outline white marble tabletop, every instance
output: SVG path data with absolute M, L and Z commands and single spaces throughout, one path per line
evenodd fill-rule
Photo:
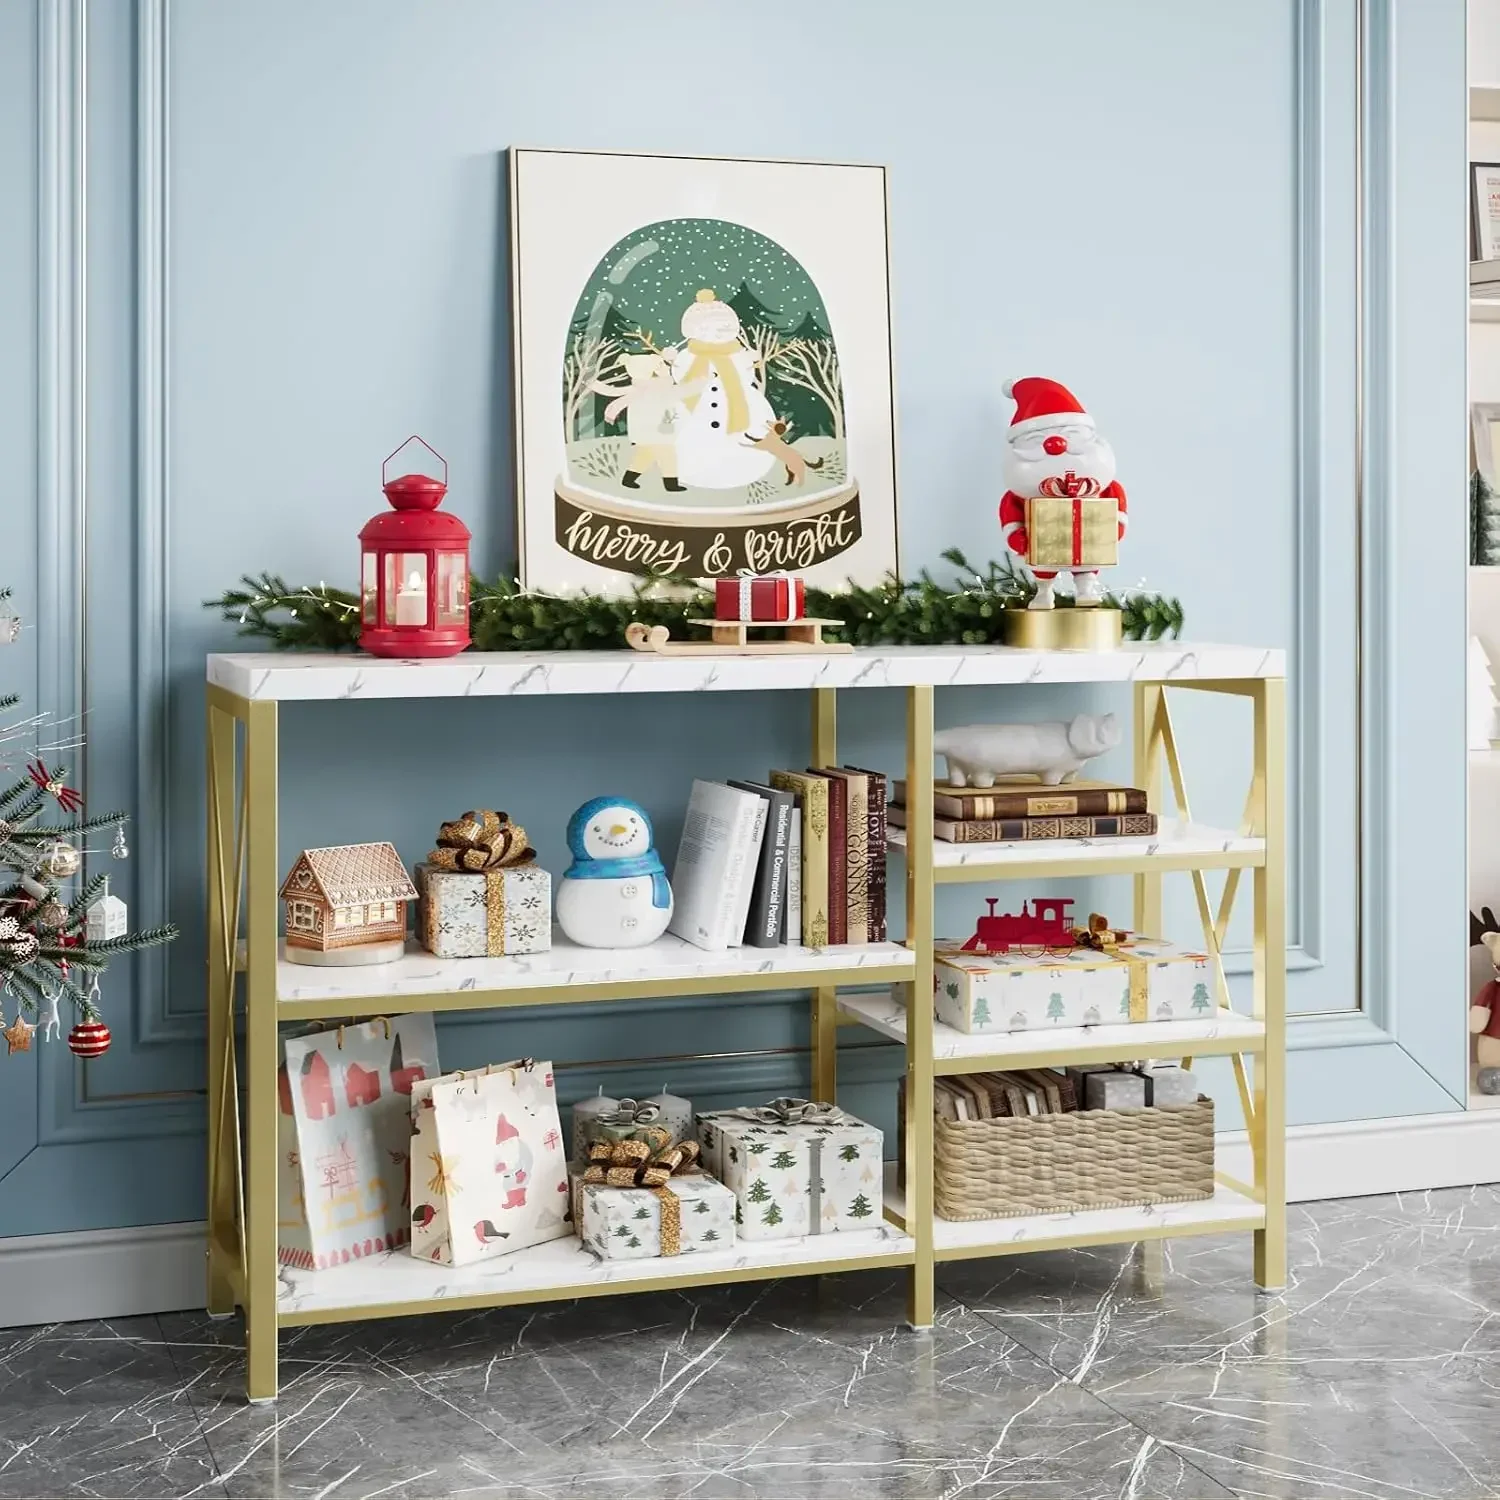
M 1127 643 L 1116 650 L 1095 652 L 1030 651 L 999 646 L 863 647 L 848 655 L 673 657 L 632 651 L 466 652 L 452 658 L 419 661 L 343 653 L 212 654 L 207 659 L 207 680 L 240 697 L 254 700 L 319 701 L 346 698 L 415 698 L 778 690 L 788 689 L 1124 682 L 1275 678 L 1285 675 L 1285 651 L 1266 647 L 1157 642 Z

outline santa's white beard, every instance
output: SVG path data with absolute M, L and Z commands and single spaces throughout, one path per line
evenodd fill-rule
M 1070 472 L 1078 486 L 1072 493 L 1081 498 L 1098 495 L 1115 479 L 1115 462 L 1112 450 L 1106 440 L 1097 439 L 1079 452 L 1074 448 L 1057 456 L 1042 453 L 1035 456 L 1022 454 L 1009 445 L 1005 454 L 1004 473 L 1007 489 L 1025 499 L 1047 494 L 1066 495 L 1064 484 Z

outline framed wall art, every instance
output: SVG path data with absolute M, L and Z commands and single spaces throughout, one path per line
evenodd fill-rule
M 885 169 L 875 166 L 517 149 L 511 152 L 512 263 L 520 562 L 526 587 L 624 593 L 643 576 L 709 578 L 786 569 L 825 587 L 876 583 L 898 563 Z

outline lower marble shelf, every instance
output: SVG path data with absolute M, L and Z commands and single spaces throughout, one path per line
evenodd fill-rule
M 1249 1230 L 1265 1225 L 1264 1205 L 1236 1190 L 1219 1183 L 1212 1198 L 1189 1202 L 974 1220 L 934 1219 L 934 1253 L 937 1260 L 972 1258 L 1102 1244 Z M 904 1223 L 905 1195 L 895 1187 L 895 1163 L 886 1164 L 885 1204 L 888 1215 Z
M 278 1267 L 278 1321 L 285 1326 L 573 1298 L 686 1285 L 816 1274 L 913 1263 L 915 1242 L 898 1228 L 884 1223 L 865 1230 L 776 1241 L 750 1241 L 721 1252 L 698 1252 L 678 1257 L 612 1262 L 601 1262 L 572 1236 L 464 1267 L 445 1266 L 416 1258 L 405 1251 L 386 1252 L 323 1271 Z

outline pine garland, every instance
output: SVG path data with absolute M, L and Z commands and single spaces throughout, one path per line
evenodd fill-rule
M 1034 582 L 1007 557 L 978 572 L 956 548 L 941 555 L 960 575 L 952 584 L 939 584 L 925 569 L 911 580 L 891 576 L 878 586 L 840 591 L 807 589 L 807 614 L 839 622 L 829 636 L 858 645 L 998 643 L 1004 609 L 1025 607 L 1035 592 Z M 471 579 L 470 626 L 474 648 L 482 651 L 604 649 L 622 648 L 627 624 L 665 625 L 679 638 L 703 637 L 703 630 L 687 625 L 688 618 L 712 615 L 712 596 L 697 586 L 668 580 L 642 583 L 629 596 L 611 597 L 585 592 L 560 596 L 524 590 L 517 581 L 502 577 L 493 583 Z M 360 626 L 358 596 L 326 585 L 292 587 L 270 572 L 242 577 L 242 586 L 204 603 L 247 636 L 278 650 L 344 650 L 357 648 Z M 1107 605 L 1121 609 L 1124 635 L 1134 641 L 1177 637 L 1184 622 L 1179 600 L 1136 588 L 1104 597 Z M 1069 599 L 1059 598 L 1059 607 L 1072 607 Z

